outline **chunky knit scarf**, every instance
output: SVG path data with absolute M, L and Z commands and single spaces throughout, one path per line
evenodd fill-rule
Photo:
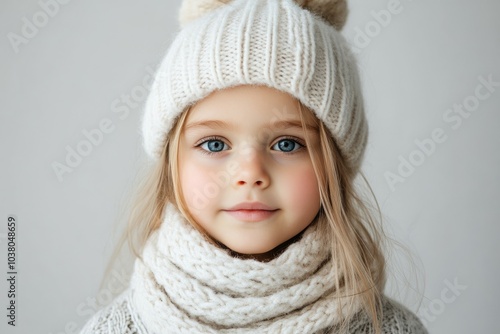
M 266 263 L 250 259 L 241 259 L 230 255 L 227 251 L 208 242 L 182 215 L 171 203 L 166 205 L 163 224 L 148 240 L 143 251 L 143 260 L 136 259 L 130 287 L 134 289 L 134 303 L 144 326 L 152 333 L 321 333 L 339 323 L 346 314 L 340 304 L 348 301 L 338 297 L 339 291 L 335 286 L 333 262 L 325 245 L 325 237 L 314 223 L 307 228 L 300 240 L 292 244 L 276 258 Z

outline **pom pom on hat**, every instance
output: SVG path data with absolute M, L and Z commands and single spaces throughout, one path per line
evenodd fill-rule
M 323 18 L 338 30 L 342 29 L 345 23 L 347 17 L 348 11 L 346 0 L 294 0 L 298 5 Z M 233 0 L 184 0 L 179 11 L 179 22 L 182 28 L 188 23 L 223 5 L 230 3 Z

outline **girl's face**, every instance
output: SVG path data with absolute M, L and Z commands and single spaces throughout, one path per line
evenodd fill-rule
M 305 130 L 309 133 L 313 145 L 319 145 L 318 133 L 314 128 L 302 129 L 297 100 L 287 94 L 268 87 L 245 85 L 217 91 L 197 103 L 189 112 L 182 131 L 179 146 L 179 171 L 181 191 L 189 211 L 197 222 L 210 236 L 237 253 L 252 255 L 259 258 L 298 234 L 312 222 L 320 207 L 320 199 L 317 181 L 305 142 Z M 237 208 L 241 204 L 251 205 Z

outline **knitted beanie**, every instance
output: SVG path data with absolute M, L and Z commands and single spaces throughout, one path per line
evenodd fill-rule
M 143 143 L 146 153 L 156 161 L 164 149 L 167 137 L 177 117 L 185 110 L 214 91 L 240 85 L 264 85 L 290 94 L 311 110 L 325 124 L 336 143 L 347 165 L 356 172 L 360 167 L 367 142 L 368 130 L 356 62 L 345 40 L 339 31 L 345 22 L 347 11 L 345 0 L 184 0 L 179 13 L 179 20 L 182 27 L 171 44 L 158 70 L 146 103 L 142 121 Z

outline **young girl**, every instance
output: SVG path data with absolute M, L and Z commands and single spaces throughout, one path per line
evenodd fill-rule
M 427 333 L 420 321 L 408 309 L 384 296 L 385 264 L 382 248 L 382 233 L 365 201 L 355 189 L 355 177 L 359 175 L 368 133 L 356 63 L 339 31 L 345 22 L 347 11 L 345 1 L 241 0 L 228 1 L 192 0 L 183 2 L 179 19 L 184 26 L 171 45 L 158 71 L 147 102 L 142 126 L 145 150 L 155 163 L 155 168 L 144 183 L 139 202 L 132 212 L 127 238 L 138 241 L 138 250 L 129 287 L 109 305 L 94 315 L 85 326 L 83 333 Z

